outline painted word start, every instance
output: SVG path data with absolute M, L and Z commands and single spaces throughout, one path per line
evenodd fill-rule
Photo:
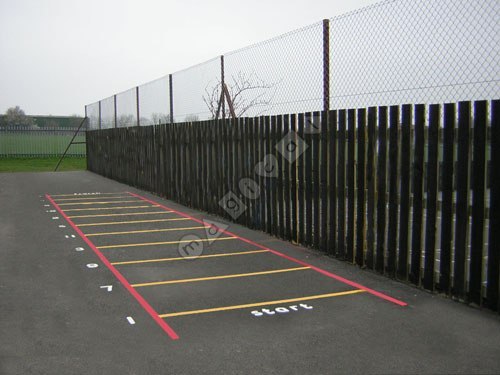
M 309 310 L 313 309 L 313 307 L 306 304 L 302 304 L 298 305 L 293 305 L 286 307 L 277 307 L 274 309 L 264 309 L 251 311 L 252 316 L 260 317 L 264 315 L 269 315 L 267 316 L 275 315 L 276 313 L 280 314 L 284 314 L 288 313 L 292 311 L 297 311 L 301 309 Z

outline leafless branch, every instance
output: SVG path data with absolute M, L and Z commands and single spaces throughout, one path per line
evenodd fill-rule
M 270 105 L 276 92 L 277 83 L 267 83 L 260 79 L 253 73 L 247 76 L 244 72 L 238 72 L 237 76 L 232 75 L 230 79 L 226 84 L 230 99 L 237 117 L 241 117 L 252 108 L 261 107 L 262 109 L 257 115 L 264 113 L 266 111 L 266 107 Z M 218 107 L 221 96 L 221 92 L 222 86 L 220 80 L 217 80 L 214 85 L 209 83 L 205 89 L 205 93 L 202 98 L 213 117 L 216 117 Z

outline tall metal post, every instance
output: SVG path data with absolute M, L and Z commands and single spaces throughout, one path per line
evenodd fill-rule
M 99 129 L 102 129 L 102 124 L 101 109 L 101 101 L 97 102 L 99 103 L 99 113 L 98 117 L 99 121 Z
M 136 102 L 137 120 L 137 125 L 139 128 L 140 124 L 140 117 L 139 100 L 139 86 L 137 86 L 136 89 Z
M 87 105 L 85 105 L 84 110 L 84 117 L 87 118 Z M 88 129 L 88 121 L 85 125 L 85 128 Z
M 221 66 L 221 94 L 220 99 L 221 97 L 222 114 L 222 118 L 225 119 L 225 102 L 224 95 L 225 81 L 224 62 L 224 55 L 222 55 L 220 56 Z
M 323 22 L 323 108 L 326 113 L 330 108 L 330 69 L 329 58 L 330 56 L 329 19 L 324 19 Z
M 170 118 L 170 122 L 171 124 L 174 122 L 173 99 L 173 79 L 172 74 L 169 74 L 169 92 Z
M 117 128 L 118 127 L 117 122 L 117 97 L 118 96 L 114 95 L 114 128 Z

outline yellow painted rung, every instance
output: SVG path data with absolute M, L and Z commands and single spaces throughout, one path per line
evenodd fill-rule
M 252 303 L 240 305 L 228 306 L 215 308 L 211 308 L 198 310 L 193 310 L 180 312 L 168 313 L 159 315 L 160 318 L 164 318 L 197 314 L 200 314 L 213 312 L 233 310 L 251 308 L 272 305 L 293 303 L 297 302 L 328 298 L 350 295 L 364 292 L 366 290 L 356 289 L 354 290 L 325 294 L 317 295 L 295 298 L 271 301 Z
M 172 284 L 205 281 L 216 280 L 234 278 L 249 277 L 254 276 L 274 274 L 289 272 L 305 270 L 310 269 L 310 267 L 296 267 L 298 268 L 293 268 L 273 270 L 256 272 L 236 274 L 214 276 L 208 277 L 185 279 L 173 280 L 154 282 L 136 284 L 130 285 L 133 287 L 139 287 L 154 286 Z

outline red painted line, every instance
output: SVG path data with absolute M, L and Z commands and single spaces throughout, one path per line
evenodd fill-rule
M 287 259 L 301 265 L 309 267 L 317 272 L 341 282 L 356 288 L 361 289 L 375 296 L 400 306 L 407 306 L 407 303 L 389 296 L 383 293 L 377 291 L 355 282 L 307 263 L 300 260 L 277 251 L 263 246 L 255 242 L 228 231 L 221 228 L 216 228 L 228 235 L 236 237 L 240 240 L 258 247 L 264 250 L 268 250 L 276 255 Z M 164 209 L 173 211 L 179 215 L 190 219 L 199 223 L 203 223 L 203 221 L 181 212 L 131 192 L 127 192 L 128 194 L 141 199 L 147 202 L 155 204 Z
M 131 294 L 153 319 L 168 335 L 171 339 L 176 340 L 180 338 L 175 331 L 166 323 L 164 319 L 160 318 L 159 315 L 152 307 L 129 283 L 126 279 L 108 260 L 74 223 L 69 218 L 52 198 L 48 193 L 46 197 L 71 226 L 95 253 L 102 262 L 115 276 L 129 292 Z

